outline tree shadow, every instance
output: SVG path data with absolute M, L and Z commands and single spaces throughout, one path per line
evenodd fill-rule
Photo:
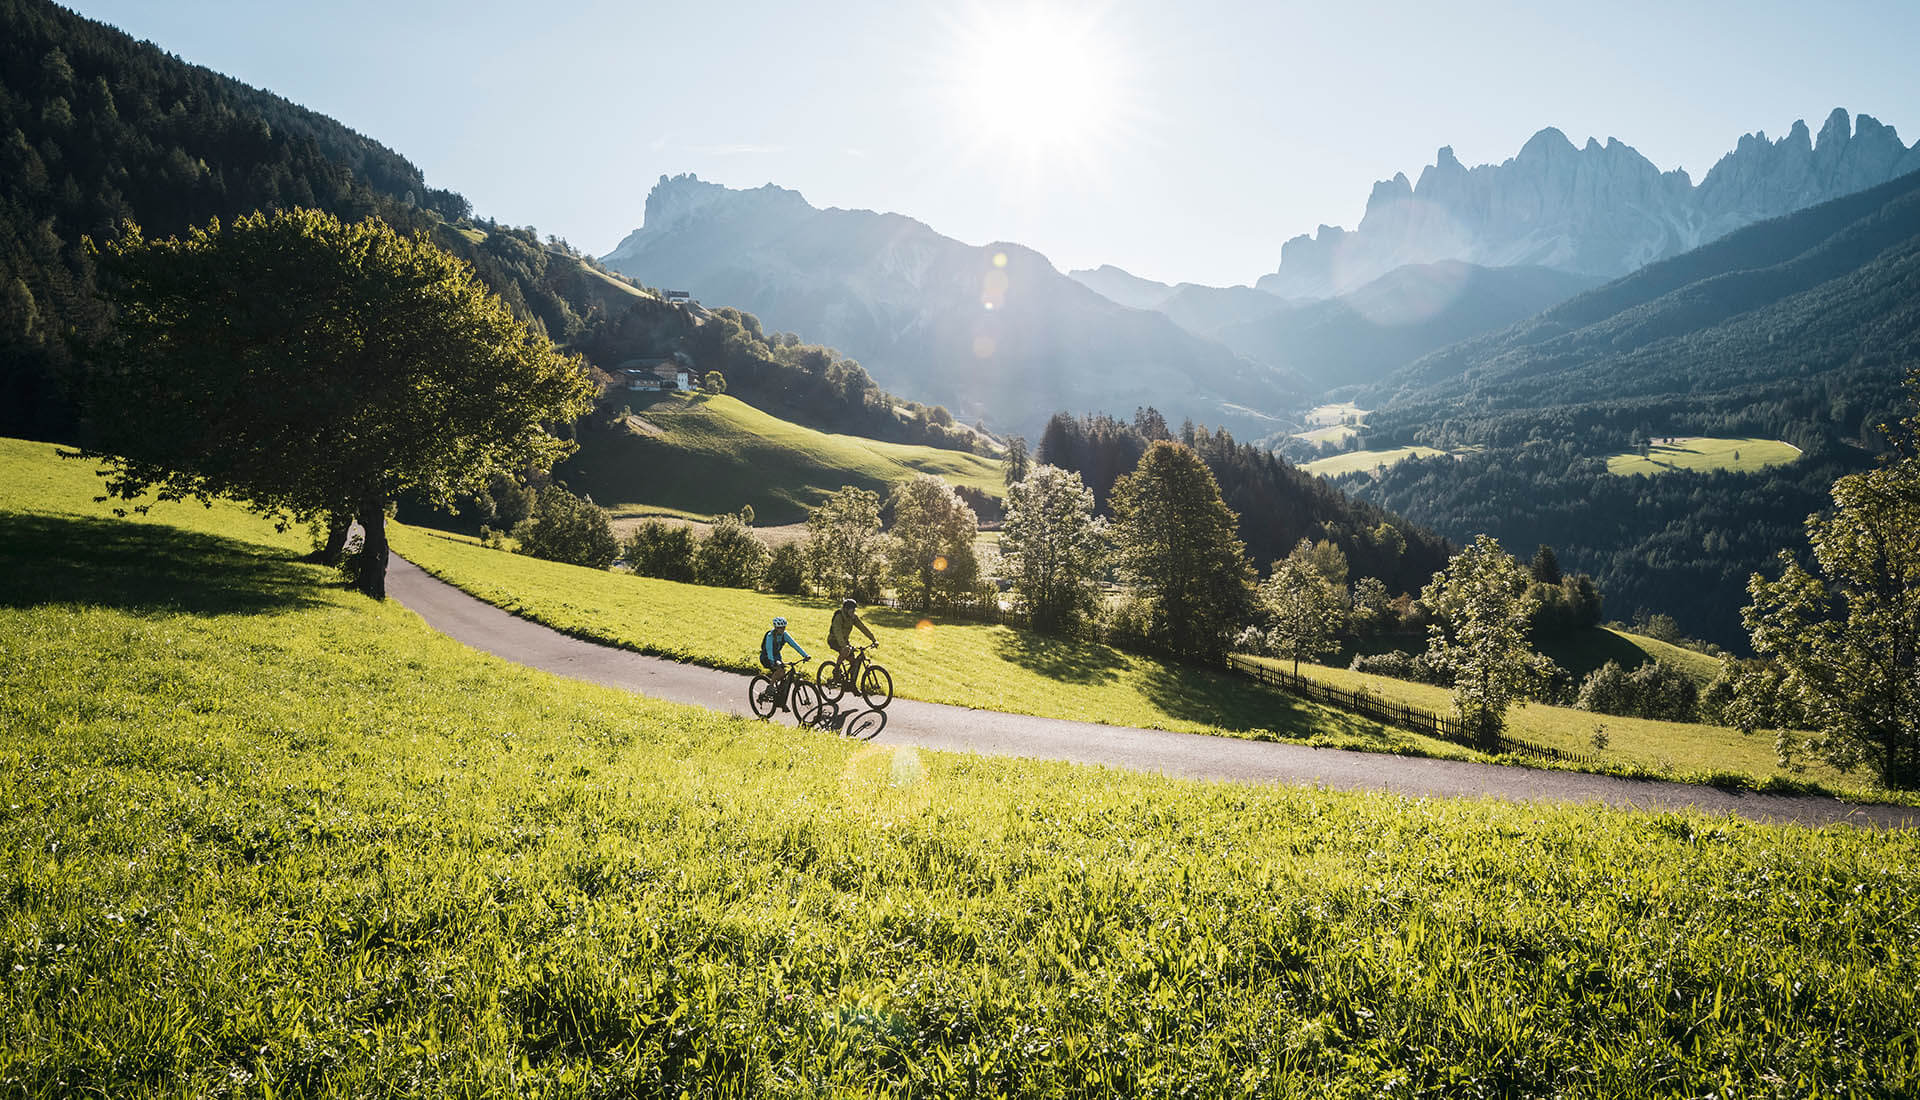
M 1013 630 L 1003 633 L 995 642 L 996 651 L 1000 657 L 1048 679 L 1077 684 L 1097 684 L 1114 681 L 1128 664 L 1124 657 L 1109 647 L 1080 640 L 1052 637 L 1027 631 Z
M 1410 735 L 1361 716 L 1315 704 L 1236 675 L 1191 665 L 1157 664 L 1148 669 L 1140 685 L 1144 697 L 1171 717 L 1237 733 L 1266 733 L 1289 740 L 1337 742 L 1350 747 L 1389 751 L 1404 747 Z
M 25 608 L 50 604 L 70 604 L 138 610 L 168 610 L 200 615 L 256 614 L 314 603 L 315 575 L 282 550 L 163 525 L 102 518 L 0 511 L 0 607 Z
M 1650 659 L 1647 653 L 1627 639 L 1602 628 L 1592 627 L 1538 642 L 1536 647 L 1568 671 L 1576 685 L 1610 659 L 1630 671 Z

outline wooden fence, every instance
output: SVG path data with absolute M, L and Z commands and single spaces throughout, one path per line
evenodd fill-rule
M 1390 726 L 1472 748 L 1485 749 L 1481 741 L 1465 723 L 1451 716 L 1435 714 L 1386 699 L 1365 690 L 1348 691 L 1239 655 L 1228 656 L 1228 669 L 1296 696 L 1366 717 Z M 1500 735 L 1493 751 L 1596 766 L 1603 762 L 1595 756 L 1568 752 Z

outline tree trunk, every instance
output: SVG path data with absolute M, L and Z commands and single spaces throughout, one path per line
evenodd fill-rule
M 364 535 L 355 587 L 364 594 L 377 600 L 385 600 L 385 580 L 389 556 L 389 549 L 385 527 L 385 501 L 378 497 L 369 497 L 361 506 L 359 519 Z
M 325 545 L 310 555 L 310 559 L 320 564 L 328 566 L 336 566 L 340 563 L 351 527 L 352 516 L 344 511 L 328 512 L 327 519 L 327 535 Z

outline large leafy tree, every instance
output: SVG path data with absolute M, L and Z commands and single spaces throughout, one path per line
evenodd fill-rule
M 883 533 L 878 494 L 846 485 L 810 511 L 806 522 L 809 534 L 805 551 L 807 573 L 815 587 L 829 596 L 871 599 L 878 595 L 888 539 Z
M 1920 458 L 1909 455 L 1884 468 L 1840 477 L 1832 487 L 1833 512 L 1808 517 L 1807 528 L 1818 576 L 1783 551 L 1780 576 L 1773 581 L 1755 573 L 1748 584 L 1752 602 L 1742 613 L 1756 652 L 1774 660 L 1785 675 L 1781 686 L 1814 727 L 1804 741 L 1780 740 L 1783 760 L 1806 750 L 1840 767 L 1868 766 L 1891 788 L 1920 786 L 1920 541 Z
M 1119 561 L 1124 574 L 1149 603 L 1146 641 L 1176 656 L 1213 660 L 1225 654 L 1232 631 L 1250 617 L 1253 577 L 1237 527 L 1237 515 L 1222 501 L 1216 480 L 1192 448 L 1164 439 L 1147 447 L 1133 473 L 1115 481 L 1111 496 Z
M 1000 546 L 1005 577 L 1011 577 L 1015 596 L 1027 611 L 1033 628 L 1043 631 L 1071 630 L 1097 606 L 1099 578 L 1109 556 L 1106 523 L 1093 515 L 1094 497 L 1077 474 L 1047 464 L 1032 468 L 1023 479 L 1010 481 Z
M 1497 746 L 1509 705 L 1545 673 L 1544 660 L 1528 643 L 1529 606 L 1525 598 L 1532 575 L 1488 535 L 1480 535 L 1422 590 L 1420 598 L 1439 620 L 1430 626 L 1429 661 L 1454 675 L 1453 712 L 1485 748 Z
M 1267 639 L 1274 652 L 1293 661 L 1296 676 L 1301 659 L 1312 660 L 1334 650 L 1346 617 L 1345 593 L 1316 567 L 1310 549 L 1303 539 L 1302 550 L 1275 564 L 1269 578 L 1258 587 L 1260 608 L 1273 620 Z
M 548 467 L 572 448 L 544 426 L 577 418 L 590 409 L 595 391 L 580 359 L 563 355 L 480 284 L 469 266 L 418 236 L 404 237 L 376 218 L 349 225 L 327 214 L 298 210 L 211 223 L 180 238 L 146 240 L 135 230 L 98 248 L 98 266 L 118 312 L 114 339 L 96 355 L 91 381 L 89 456 L 104 458 L 108 492 L 123 499 L 231 496 L 269 513 L 357 517 L 366 534 L 356 585 L 374 598 L 384 597 L 386 508 L 400 493 L 413 493 L 450 508 L 456 495 L 484 490 L 491 476 Z
M 922 474 L 896 485 L 889 499 L 894 516 L 888 560 L 890 574 L 902 600 L 916 605 L 922 610 L 930 610 L 937 604 L 948 603 L 972 589 L 979 579 L 978 561 L 972 546 L 978 527 L 977 516 L 945 480 L 933 474 Z

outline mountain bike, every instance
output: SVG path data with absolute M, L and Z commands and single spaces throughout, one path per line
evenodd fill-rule
M 821 709 L 821 697 L 814 684 L 806 679 L 796 664 L 805 663 L 806 657 L 799 662 L 787 665 L 778 678 L 762 673 L 754 676 L 749 683 L 749 705 L 755 716 L 762 719 L 768 719 L 783 706 L 791 712 L 798 723 L 804 726 L 811 726 L 818 720 Z M 782 696 L 783 686 L 785 690 L 784 700 Z
M 867 653 L 873 645 L 854 647 L 854 656 L 847 664 L 845 677 L 838 662 L 826 661 L 817 668 L 816 684 L 822 699 L 829 703 L 837 703 L 851 685 L 873 710 L 883 710 L 893 699 L 893 683 L 888 669 L 868 661 Z

